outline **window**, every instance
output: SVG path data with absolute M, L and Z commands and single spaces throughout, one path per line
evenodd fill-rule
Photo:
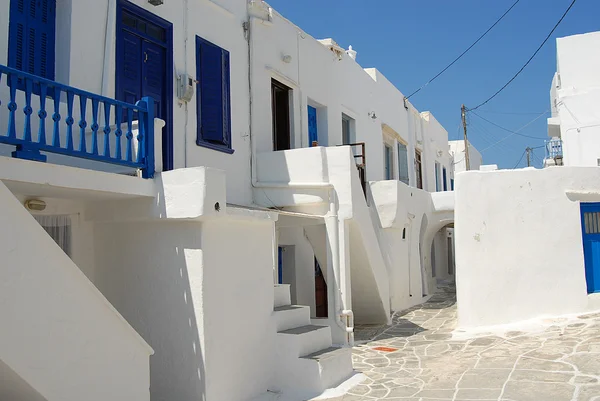
M 447 183 L 447 170 L 444 166 L 442 172 L 443 172 L 442 176 L 443 184 L 443 191 L 447 191 L 448 190 Z
M 440 190 L 440 179 L 439 175 L 440 165 L 438 162 L 435 162 L 434 166 L 435 170 L 435 178 L 436 192 L 439 192 Z
M 386 144 L 384 144 L 384 176 L 385 180 L 392 180 L 393 178 L 393 165 L 392 161 L 393 157 L 393 152 L 392 147 Z
M 10 12 L 8 56 L 8 66 L 22 71 L 48 79 L 54 80 L 55 74 L 55 37 L 56 15 L 56 0 L 10 0 Z
M 454 179 L 450 179 L 450 183 L 451 191 L 454 191 Z
M 291 148 L 290 115 L 290 96 L 292 89 L 273 79 L 272 79 L 271 85 L 272 105 L 273 142 L 273 149 L 276 151 L 292 149 Z
M 71 227 L 71 218 L 67 215 L 33 215 L 35 219 L 63 251 L 69 256 L 71 256 L 71 244 L 72 240 Z
M 417 188 L 422 189 L 423 189 L 422 174 L 422 167 L 421 154 L 417 149 L 415 152 L 415 167 L 417 184 Z
M 342 114 L 342 143 L 343 145 L 347 145 L 353 143 L 352 132 L 352 125 L 353 119 L 348 116 L 344 114 Z
M 409 185 L 409 176 L 408 161 L 407 148 L 405 144 L 398 142 L 398 167 L 399 175 L 398 179 L 408 185 Z
M 197 130 L 197 145 L 202 146 L 229 153 L 233 153 L 231 141 L 230 80 L 230 61 L 229 52 L 199 37 L 196 37 L 197 87 L 197 113 L 198 119 Z

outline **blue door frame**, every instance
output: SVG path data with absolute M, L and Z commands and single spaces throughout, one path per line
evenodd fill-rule
M 600 203 L 581 203 L 581 216 L 582 238 L 584 251 L 585 271 L 586 284 L 588 293 L 600 292 Z
M 312 147 L 314 142 L 318 144 L 317 115 L 317 109 L 309 105 L 307 108 L 308 112 L 308 125 L 309 143 L 309 147 Z
M 283 253 L 283 247 L 279 246 L 278 249 L 278 284 L 283 284 L 283 265 L 282 261 Z
M 148 11 L 125 0 L 118 0 L 116 16 L 116 48 L 115 83 L 116 87 L 115 94 L 115 99 L 127 101 L 121 97 L 126 97 L 127 77 L 125 73 L 125 59 L 118 55 L 124 51 L 125 41 L 128 36 L 131 40 L 136 36 L 142 42 L 142 46 L 155 54 L 164 53 L 165 89 L 162 99 L 154 99 L 157 104 L 156 108 L 161 108 L 161 118 L 165 120 L 166 124 L 164 128 L 162 152 L 163 170 L 170 170 L 174 169 L 173 150 L 173 24 L 155 15 Z M 145 33 L 138 29 L 133 29 L 123 23 L 123 15 L 124 11 L 163 29 L 165 34 L 162 40 L 155 35 Z M 157 96 L 148 85 L 147 96 Z

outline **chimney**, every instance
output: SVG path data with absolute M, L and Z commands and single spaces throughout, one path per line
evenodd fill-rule
M 357 54 L 357 53 L 354 49 L 353 51 L 353 46 L 352 48 L 351 44 L 346 52 L 347 55 L 354 60 L 356 60 Z

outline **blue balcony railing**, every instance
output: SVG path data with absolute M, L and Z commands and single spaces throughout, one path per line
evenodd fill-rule
M 0 143 L 16 146 L 16 151 L 11 153 L 15 157 L 46 162 L 46 156 L 39 152 L 47 152 L 140 169 L 144 178 L 153 178 L 155 170 L 154 137 L 154 100 L 149 97 L 143 98 L 134 105 L 94 94 L 4 66 L 0 64 L 0 112 L 6 99 L 7 112 L 0 114 Z M 38 110 L 34 115 L 34 108 Z
M 552 138 L 551 140 L 545 141 L 546 149 L 546 158 L 549 158 L 554 159 L 557 157 L 562 157 L 563 155 L 562 144 L 562 140 L 559 138 Z

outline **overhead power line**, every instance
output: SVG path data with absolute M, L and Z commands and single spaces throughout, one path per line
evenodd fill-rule
M 522 160 L 527 151 L 525 150 L 521 155 L 520 159 L 518 161 L 513 168 L 514 169 L 516 169 Z
M 493 147 L 516 134 L 518 135 L 519 132 L 536 121 L 548 112 L 549 110 L 545 113 L 541 114 L 520 128 L 515 131 L 511 131 L 511 134 L 501 139 L 492 145 L 482 150 L 480 153 L 482 153 L 489 149 Z M 541 140 L 544 138 L 537 138 L 535 139 Z
M 486 100 L 475 107 L 469 109 L 469 111 L 475 110 L 484 105 L 490 101 L 494 98 L 513 82 L 517 77 L 529 64 L 542 48 L 566 16 L 576 2 L 578 0 L 573 0 L 569 6 L 544 40 L 541 44 L 536 50 L 533 54 L 521 68 L 509 81 Z
M 546 138 L 532 136 L 519 133 L 519 132 L 508 129 L 497 124 L 485 118 L 473 111 L 472 112 L 472 113 L 481 119 L 491 124 L 496 127 L 501 129 L 507 132 L 517 135 L 528 138 L 537 139 L 544 139 Z M 548 110 L 538 115 L 538 118 L 543 115 L 548 113 Z
M 411 97 L 419 92 L 431 83 L 440 76 L 459 60 L 484 37 L 520 2 L 520 0 L 516 0 L 508 10 L 504 12 L 500 18 L 492 25 L 473 43 L 457 57 L 453 61 L 437 74 L 418 89 L 409 95 L 406 100 L 410 99 Z

